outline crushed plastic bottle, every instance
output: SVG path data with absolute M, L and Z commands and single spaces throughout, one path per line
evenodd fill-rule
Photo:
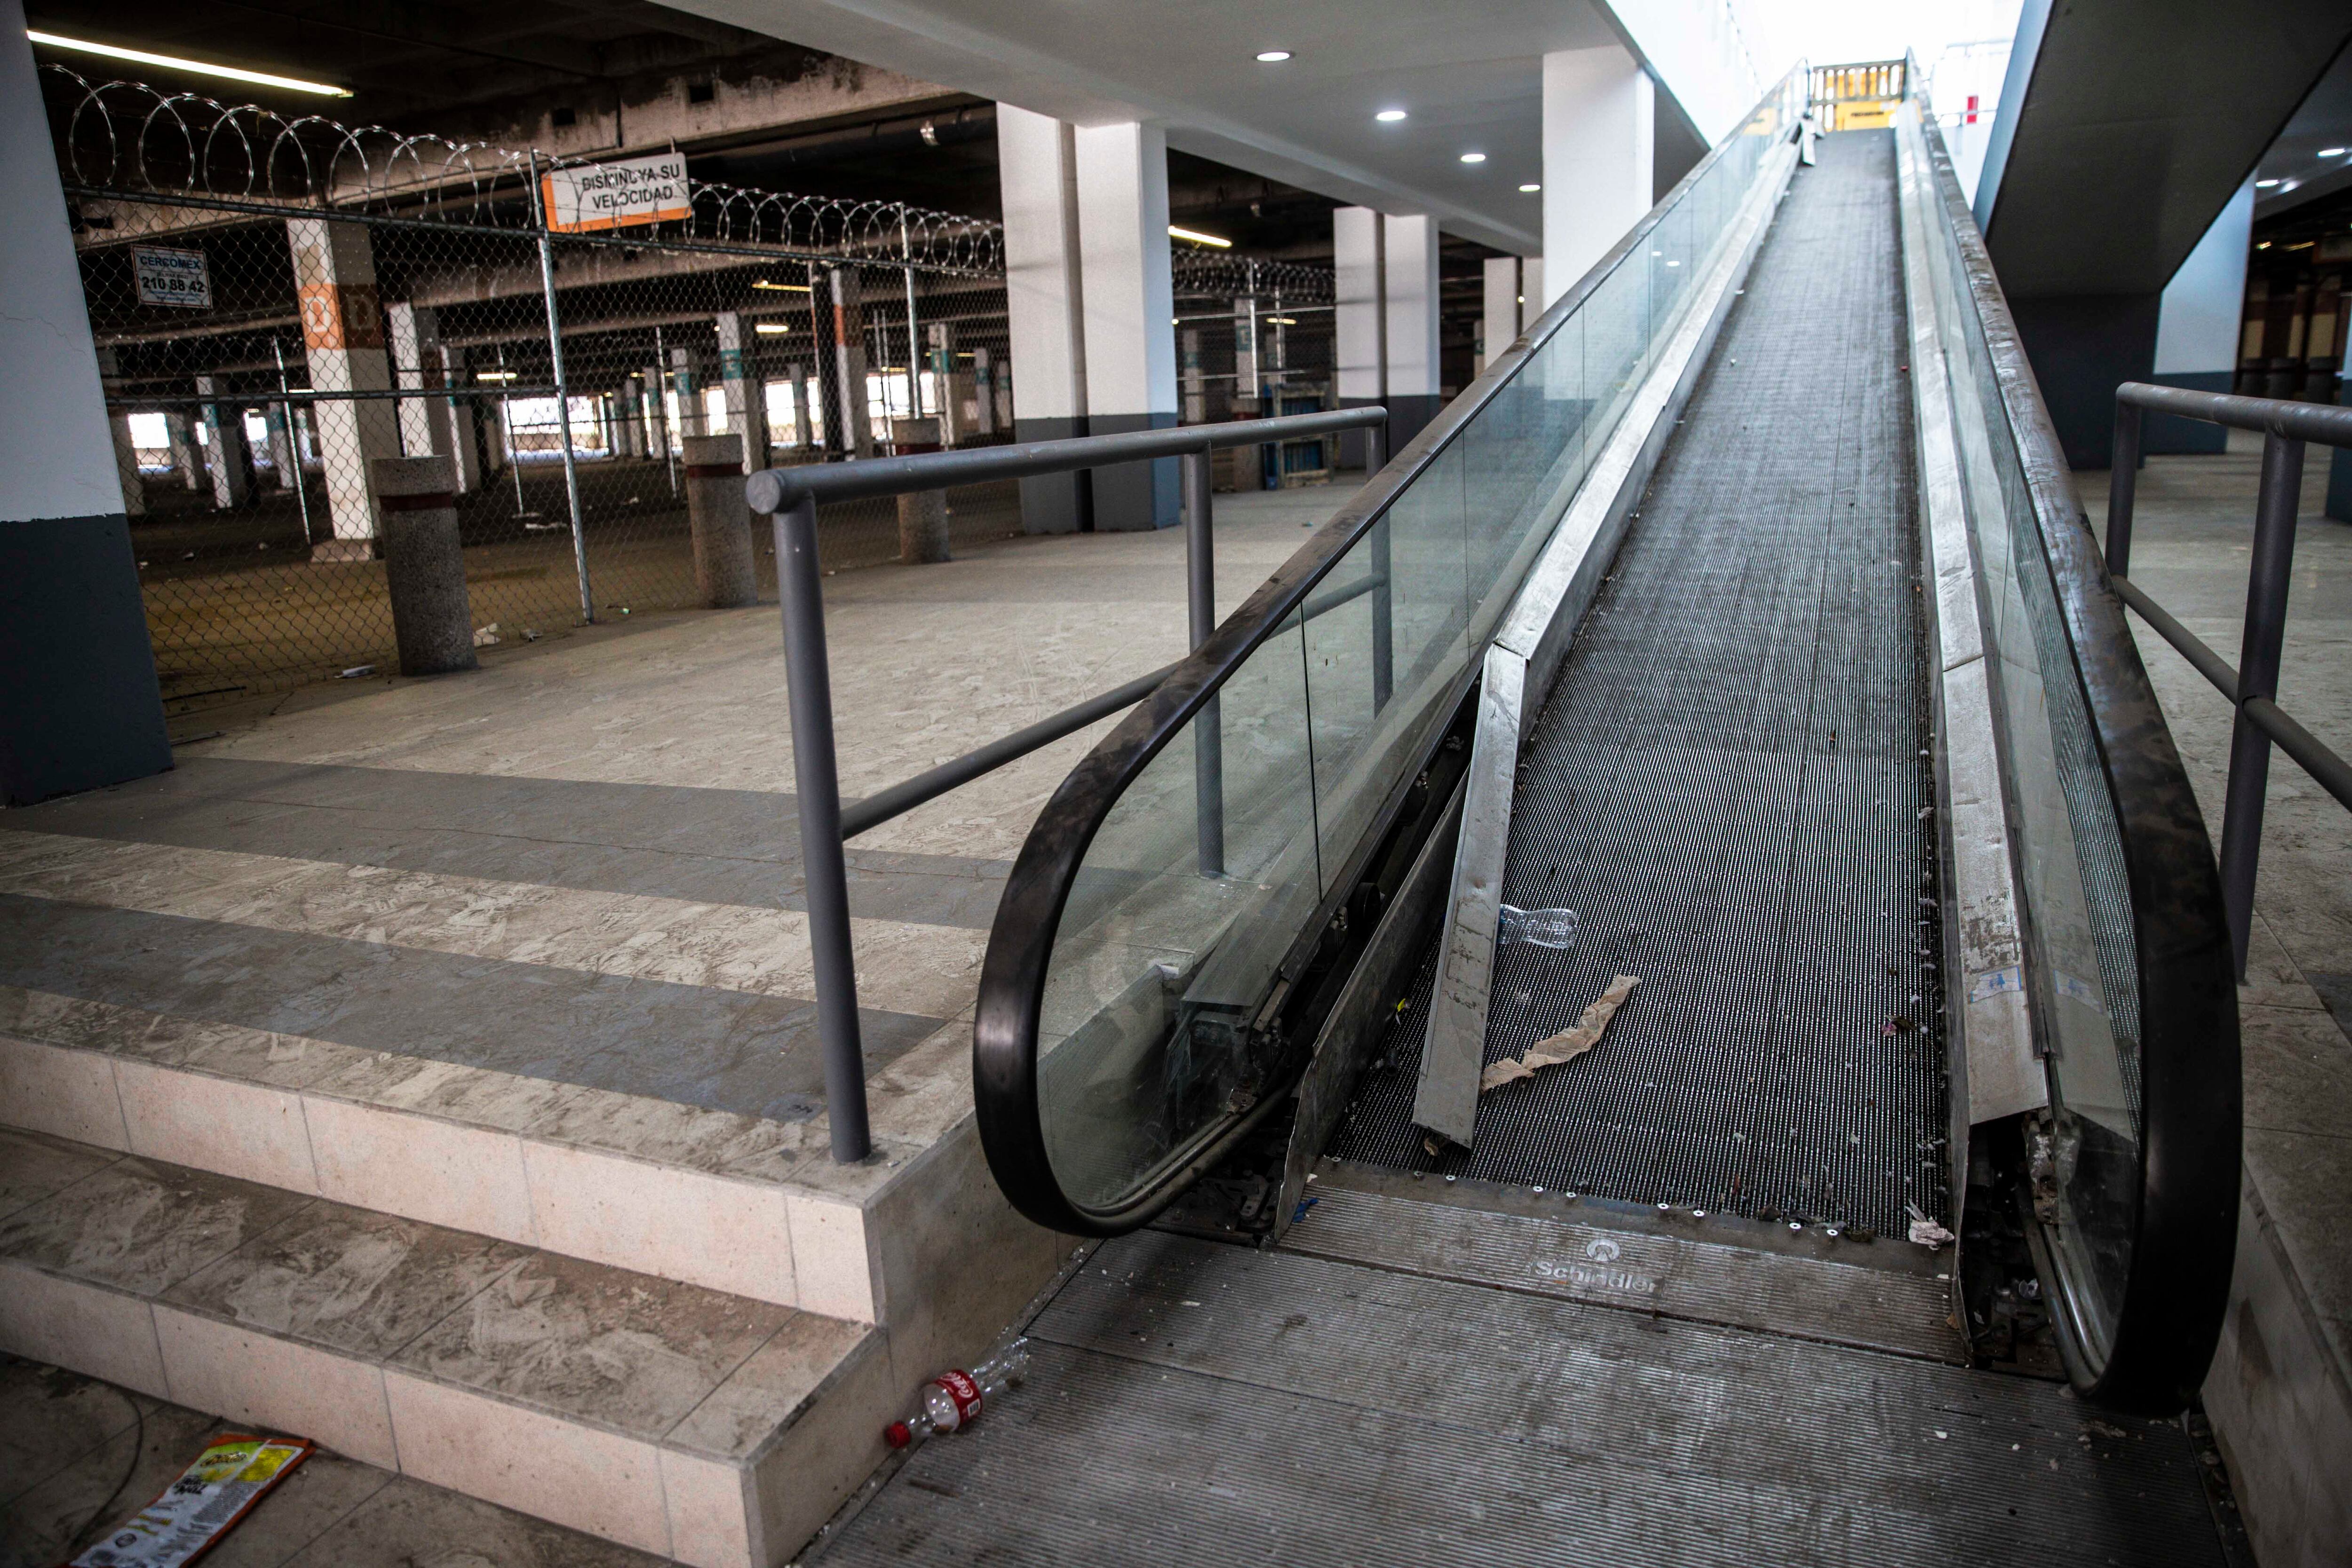
M 1016 1339 L 1004 1349 L 969 1370 L 950 1370 L 926 1383 L 920 1392 L 919 1410 L 908 1419 L 890 1423 L 884 1430 L 885 1440 L 894 1448 L 906 1448 L 940 1433 L 960 1430 L 980 1417 L 987 1400 L 1024 1381 L 1029 1368 L 1028 1341 Z
M 1555 950 L 1565 950 L 1573 945 L 1580 928 L 1577 912 L 1565 909 L 1521 910 L 1507 904 L 1500 907 L 1496 940 L 1497 947 L 1520 942 Z

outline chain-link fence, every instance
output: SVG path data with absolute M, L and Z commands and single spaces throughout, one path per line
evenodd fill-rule
M 1175 322 L 1181 424 L 1194 424 L 1320 411 L 1337 407 L 1334 275 L 1330 268 L 1220 253 L 1187 250 L 1174 258 Z M 1320 437 L 1216 453 L 1218 488 L 1227 489 L 1273 489 L 1327 480 L 1337 458 L 1338 437 Z
M 1009 439 L 1013 415 L 1000 235 L 995 224 L 891 204 L 799 197 L 690 181 L 676 154 L 597 164 L 299 118 L 119 82 L 97 86 L 55 66 L 43 78 L 70 204 L 163 689 L 173 716 L 394 659 L 371 460 L 435 453 L 451 463 L 477 640 L 530 640 L 591 621 L 696 605 L 682 443 L 692 436 L 735 435 L 751 468 Z M 900 542 L 894 502 L 832 507 L 821 521 L 827 563 L 853 566 L 897 557 Z M 950 495 L 951 539 L 966 542 L 1018 530 L 1013 487 L 993 485 Z

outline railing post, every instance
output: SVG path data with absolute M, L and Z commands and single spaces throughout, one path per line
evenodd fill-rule
M 2273 432 L 2266 436 L 2252 558 L 2220 859 L 2225 910 L 2232 939 L 2238 978 L 2244 979 L 2263 816 L 2271 741 L 2244 710 L 2252 698 L 2276 699 L 2305 444 Z
M 871 1148 L 842 837 L 842 824 L 816 531 L 814 499 L 804 497 L 772 519 L 785 651 L 805 900 L 833 1155 L 837 1163 L 864 1160 Z
M 2123 401 L 2119 395 L 2116 402 L 2105 549 L 2106 565 L 2111 576 L 2128 576 L 2137 471 L 2141 449 L 2143 412 L 2138 406 Z
M 1392 617 L 1393 606 L 1391 521 L 1384 513 L 1370 531 L 1371 570 L 1376 578 L 1371 605 L 1371 657 L 1374 710 L 1384 708 L 1392 692 Z M 1367 483 L 1385 467 L 1385 425 L 1365 428 Z
M 1198 649 L 1214 631 L 1216 624 L 1213 528 L 1213 453 L 1205 446 L 1181 458 L 1187 551 L 1188 621 L 1191 648 Z M 1225 872 L 1220 699 L 1212 696 L 1193 720 L 1199 875 L 1219 877 Z
M 530 194 L 536 225 L 558 421 L 583 624 L 593 623 L 593 604 L 584 545 L 583 512 L 572 446 L 567 381 L 562 353 L 551 231 L 541 184 L 538 155 L 534 150 L 530 158 Z M 520 494 L 520 464 L 516 477 Z

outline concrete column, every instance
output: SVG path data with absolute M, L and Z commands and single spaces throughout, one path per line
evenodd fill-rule
M 510 460 L 509 436 L 507 426 L 507 405 L 502 401 L 492 399 L 481 402 L 478 407 L 483 432 L 483 458 L 486 477 L 502 471 Z
M 368 230 L 362 225 L 306 216 L 287 220 L 302 321 L 310 386 L 322 393 L 392 390 L 393 384 Z M 313 418 L 325 477 L 332 540 L 313 546 L 314 559 L 355 559 L 371 555 L 378 531 L 378 514 L 370 484 L 371 462 L 400 454 L 398 418 L 393 401 L 383 399 L 343 401 L 324 397 L 314 404 Z
M 706 433 L 707 411 L 703 399 L 703 388 L 691 350 L 680 347 L 669 350 L 671 363 L 670 389 L 675 395 L 678 437 L 700 437 Z
M 1334 349 L 1337 405 L 1343 408 L 1381 404 L 1386 386 L 1384 340 L 1381 214 L 1359 206 L 1338 208 L 1333 215 L 1335 272 Z M 1340 437 L 1340 463 L 1347 467 L 1362 467 L 1365 459 L 1363 433 L 1350 430 Z
M 901 563 L 908 564 L 945 563 L 950 559 L 949 512 L 945 490 L 930 490 L 902 494 L 897 497 Z
M 1646 71 L 1623 47 L 1612 43 L 1591 48 L 1553 52 L 1543 56 L 1542 183 L 1544 257 L 1549 265 L 1540 295 L 1528 290 L 1529 320 L 1580 280 L 1654 205 L 1654 87 Z
M 1483 265 L 1482 312 L 1479 341 L 1480 348 L 1475 363 L 1475 371 L 1482 374 L 1489 363 L 1499 358 L 1524 328 L 1520 307 L 1522 258 L 1514 257 L 1488 258 Z
M 1189 327 L 1182 330 L 1180 339 L 1180 374 L 1182 399 L 1181 420 L 1184 424 L 1202 424 L 1207 419 L 1200 329 Z
M 2209 392 L 2231 392 L 2237 364 L 2245 298 L 2254 193 L 2250 176 L 2226 205 L 2168 283 L 2160 298 L 2152 380 L 2159 384 Z M 2142 450 L 2148 455 L 2223 452 L 2227 432 L 2224 427 L 2157 415 L 2145 415 Z
M 836 447 L 859 459 L 872 457 L 874 450 L 872 414 L 867 388 L 869 360 L 866 345 L 859 283 L 855 268 L 834 268 L 826 274 L 831 304 L 831 372 L 838 427 L 835 436 Z
M 1387 316 L 1389 451 L 1397 452 L 1433 418 L 1442 408 L 1440 349 L 1439 236 L 1435 218 L 1425 215 L 1387 215 L 1383 219 Z
M 756 334 L 747 327 L 739 312 L 720 312 L 715 319 L 719 342 L 719 364 L 730 431 L 742 437 L 742 469 L 747 475 L 766 468 L 770 440 L 767 427 L 763 382 L 751 367 L 756 348 Z
M 646 442 L 646 456 L 656 460 L 667 460 L 670 449 L 664 397 L 665 379 L 663 369 L 657 365 L 650 365 L 640 372 L 636 379 L 640 385 L 641 415 Z
M 417 307 L 408 300 L 386 302 L 387 348 L 398 386 L 404 389 L 425 389 L 441 385 L 437 319 L 433 309 Z M 404 455 L 424 456 L 446 449 L 434 445 L 430 403 L 423 398 L 404 398 L 397 404 L 400 437 Z
M 215 510 L 233 510 L 248 505 L 252 499 L 252 467 L 242 407 L 233 403 L 208 401 L 201 405 L 206 431 L 205 454 Z M 199 396 L 210 399 L 215 391 L 215 379 L 207 375 L 195 378 L 195 389 Z
M 284 402 L 273 402 L 264 405 L 265 424 L 276 489 L 283 492 L 293 492 L 300 483 L 299 461 L 290 421 L 290 409 Z
M 926 363 L 932 375 L 937 401 L 940 445 L 944 448 L 957 446 L 971 424 L 963 408 L 971 396 L 971 376 L 958 368 L 952 322 L 938 321 L 925 323 Z
M 1257 416 L 1269 412 L 1261 406 L 1265 378 L 1261 339 L 1267 330 L 1263 319 L 1266 312 L 1259 300 L 1245 296 L 1233 301 L 1234 379 L 1233 391 L 1235 416 Z
M 1080 235 L 1087 433 L 1100 435 L 1176 426 L 1178 415 L 1165 136 L 1158 125 L 1124 122 L 1077 128 L 1074 137 Z M 1097 531 L 1154 530 L 1181 522 L 1180 460 L 1167 458 L 1098 469 L 1092 476 L 1092 522 Z
M 997 119 L 1011 356 L 1023 367 L 1012 398 L 1013 436 L 1019 442 L 1064 438 L 1087 433 L 1087 395 L 1075 128 L 1049 117 L 1000 103 Z M 1066 473 L 1020 480 L 1024 532 L 1066 533 L 1090 526 L 1088 475 Z
M 108 418 L 125 513 L 130 516 L 143 515 L 147 510 L 142 479 L 138 464 L 136 446 L 131 428 L 131 413 L 128 409 L 108 408 Z M 95 353 L 104 395 L 110 398 L 119 395 L 118 366 L 115 350 L 100 347 Z
M 991 351 L 983 346 L 976 346 L 973 351 L 972 384 L 976 419 L 973 434 L 980 437 L 993 437 L 998 427 L 998 396 Z
M 460 396 L 440 399 L 436 414 L 436 424 L 433 450 L 451 457 L 456 492 L 467 494 L 479 488 L 483 478 L 478 414 L 481 400 Z M 445 343 L 438 348 L 443 385 L 456 388 L 468 388 L 466 350 Z
M 478 668 L 455 500 L 453 466 L 446 455 L 376 458 L 372 465 L 373 491 L 378 496 L 383 526 L 382 543 L 401 674 L 414 677 Z
M 172 763 L 114 449 L 73 240 L 20 0 L 0 0 L 0 429 L 8 433 L 7 460 L 0 463 L 0 805 L 14 806 L 160 772 Z
M 191 436 L 189 417 L 184 409 L 165 410 L 164 420 L 173 465 L 185 489 L 193 493 L 206 488 L 197 447 Z
M 690 436 L 683 439 L 684 469 L 698 592 L 705 606 L 715 608 L 737 607 L 756 603 L 756 564 L 752 543 L 751 516 L 743 481 L 743 444 L 738 435 Z

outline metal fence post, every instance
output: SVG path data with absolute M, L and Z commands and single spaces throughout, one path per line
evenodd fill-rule
M 1392 693 L 1393 669 L 1392 611 L 1393 607 L 1391 534 L 1390 520 L 1384 512 L 1370 531 L 1371 569 L 1376 578 L 1371 605 L 1371 655 L 1373 696 L 1376 711 L 1385 707 Z M 1367 483 L 1385 466 L 1385 426 L 1377 426 L 1364 429 Z
M 1187 551 L 1187 587 L 1190 647 L 1196 650 L 1211 637 L 1216 626 L 1213 530 L 1213 453 L 1205 447 L 1181 458 Z M 1222 766 L 1221 699 L 1212 696 L 1193 720 L 1199 873 L 1205 878 L 1224 873 L 1224 835 Z
M 536 223 L 551 363 L 551 378 L 555 389 L 562 457 L 574 551 L 583 624 L 594 622 L 593 595 L 585 554 L 583 513 L 573 451 L 568 389 L 562 352 L 551 230 L 540 180 L 538 153 L 534 150 L 530 156 L 530 196 Z
M 2266 437 L 2252 550 L 2220 858 L 2225 910 L 2233 942 L 2238 977 L 2244 978 L 2264 809 L 2271 739 L 2246 715 L 2245 705 L 2253 698 L 2276 699 L 2305 444 L 2272 432 Z
M 902 257 L 905 262 L 904 274 L 908 357 L 909 420 L 922 418 L 924 410 L 919 385 L 920 350 L 918 332 L 914 271 L 911 265 L 911 246 L 905 208 L 902 205 L 900 220 Z
M 2137 474 L 2140 457 L 2143 412 L 2138 406 L 2119 400 L 2116 405 L 2105 547 L 2106 564 L 2111 576 L 2127 576 L 2136 496 Z
M 864 1159 L 871 1148 L 843 846 L 841 811 L 814 499 L 805 497 L 772 519 L 785 651 L 803 879 L 822 1056 L 834 1158 L 844 1164 Z

